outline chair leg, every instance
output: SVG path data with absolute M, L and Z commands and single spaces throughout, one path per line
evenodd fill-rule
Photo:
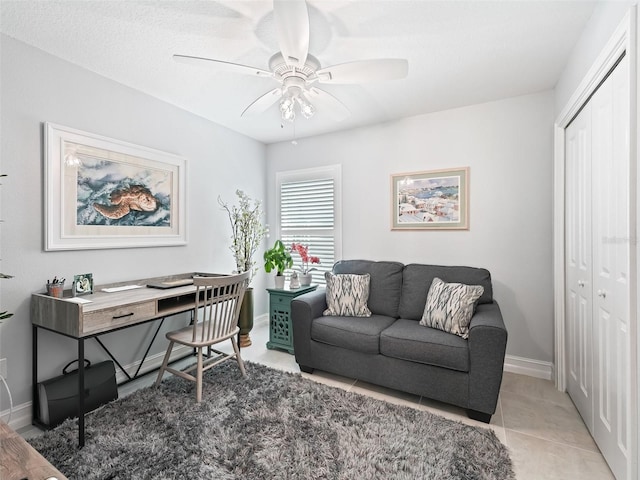
M 202 398 L 202 388 L 203 366 L 203 351 L 202 347 L 198 347 L 197 360 L 196 383 L 196 397 L 197 403 L 200 403 Z
M 236 355 L 236 359 L 237 361 L 243 377 L 247 377 L 246 371 L 244 365 L 244 363 L 241 357 L 240 350 L 237 343 L 235 338 L 231 337 L 230 339 L 232 343 L 233 348 Z
M 162 364 L 159 370 L 155 385 L 159 385 L 161 383 L 162 377 L 167 366 L 172 350 L 174 343 L 173 341 L 170 341 Z

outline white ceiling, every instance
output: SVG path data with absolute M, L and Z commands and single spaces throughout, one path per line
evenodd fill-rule
M 171 58 L 176 53 L 213 58 L 268 69 L 268 59 L 278 50 L 271 1 L 191 0 L 76 0 L 0 0 L 0 28 L 3 33 L 118 82 L 144 92 L 265 143 L 269 143 L 383 122 L 404 117 L 553 89 L 580 34 L 593 11 L 596 2 L 576 1 L 384 1 L 370 0 L 340 1 L 308 0 L 311 36 L 310 51 L 324 66 L 371 58 L 407 58 L 410 66 L 407 79 L 360 85 L 327 85 L 322 87 L 342 101 L 353 113 L 346 121 L 335 122 L 320 110 L 312 119 L 297 118 L 294 129 L 289 122 L 282 127 L 277 104 L 257 117 L 241 118 L 240 114 L 255 99 L 278 85 L 274 80 L 178 63 Z

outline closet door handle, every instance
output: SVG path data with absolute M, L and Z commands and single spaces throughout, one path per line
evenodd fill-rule
M 597 290 L 597 295 L 602 298 L 606 298 L 606 294 L 607 294 L 606 290 L 599 290 L 601 289 Z
M 580 280 L 576 283 L 578 283 L 578 286 L 583 287 L 585 286 L 585 281 L 581 280 Z

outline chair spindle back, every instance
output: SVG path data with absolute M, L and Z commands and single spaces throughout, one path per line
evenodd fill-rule
M 194 277 L 194 284 L 196 288 L 196 300 L 195 317 L 193 327 L 193 341 L 205 342 L 230 335 L 236 330 L 242 301 L 248 284 L 249 272 L 245 272 L 237 275 L 214 277 Z

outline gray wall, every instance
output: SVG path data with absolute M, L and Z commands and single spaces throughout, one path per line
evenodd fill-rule
M 254 198 L 265 198 L 265 148 L 262 144 L 146 95 L 87 71 L 2 35 L 1 40 L 1 171 L 8 174 L 0 190 L 2 201 L 2 271 L 13 274 L 16 278 L 2 281 L 2 308 L 14 312 L 15 316 L 1 326 L 0 357 L 8 360 L 8 380 L 16 406 L 31 400 L 31 333 L 29 306 L 31 293 L 43 291 L 46 280 L 56 275 L 71 278 L 77 273 L 92 272 L 97 284 L 198 270 L 229 272 L 235 268 L 229 246 L 230 229 L 227 218 L 216 202 L 218 195 L 231 202 L 235 202 L 235 188 L 241 188 Z M 47 121 L 187 157 L 188 246 L 60 252 L 43 252 L 43 183 L 42 124 Z M 75 342 L 45 332 L 40 338 L 42 379 L 52 376 L 75 354 Z M 130 363 L 140 352 L 140 343 L 150 327 L 144 326 L 107 336 L 105 340 L 121 357 L 124 364 Z M 265 276 L 261 274 L 253 281 L 256 288 L 256 315 L 266 314 Z M 88 357 L 98 361 L 105 356 L 90 343 Z M 9 409 L 5 392 L 0 397 L 0 412 Z M 155 350 L 162 351 L 166 347 L 161 340 Z
M 547 92 L 415 117 L 365 128 L 299 140 L 297 146 L 284 142 L 268 146 L 268 205 L 275 206 L 275 174 L 279 171 L 334 164 L 342 164 L 343 220 L 343 259 L 361 258 L 450 265 L 457 264 L 489 268 L 492 274 L 496 298 L 500 304 L 509 332 L 507 354 L 548 363 L 553 361 L 552 250 L 552 150 L 553 92 Z M 466 231 L 390 231 L 390 174 L 470 166 L 470 229 Z M 269 222 L 275 226 L 276 212 L 272 207 L 269 211 Z

